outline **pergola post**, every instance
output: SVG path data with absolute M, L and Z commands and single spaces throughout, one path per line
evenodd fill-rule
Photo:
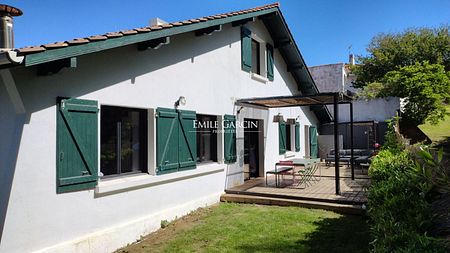
M 338 104 L 339 94 L 335 93 L 333 97 L 334 113 L 334 140 L 335 160 L 335 191 L 336 195 L 340 195 L 340 183 L 339 158 L 340 160 L 339 153 L 339 139 L 338 118 L 339 114 L 338 110 L 339 102 Z
M 351 169 L 351 177 L 353 181 L 355 179 L 354 166 L 354 142 L 353 137 L 354 139 L 353 130 L 353 106 L 352 102 L 349 103 L 350 107 L 350 139 L 351 155 L 351 159 L 350 163 Z

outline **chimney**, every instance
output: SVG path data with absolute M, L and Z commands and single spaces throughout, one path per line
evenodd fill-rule
M 152 26 L 156 26 L 160 25 L 167 24 L 167 22 L 159 18 L 152 18 L 149 23 L 151 27 Z
M 0 4 L 0 50 L 4 51 L 13 49 L 14 47 L 13 30 L 13 17 L 16 16 L 20 16 L 24 13 L 19 9 L 8 5 Z
M 355 58 L 353 54 L 349 54 L 349 65 L 355 65 Z

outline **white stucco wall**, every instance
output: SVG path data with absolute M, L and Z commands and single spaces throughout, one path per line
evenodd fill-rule
M 1 221 L 4 225 L 0 247 L 0 252 L 99 252 L 108 252 L 132 242 L 140 236 L 158 229 L 162 219 L 171 220 L 199 207 L 216 203 L 226 187 L 243 183 L 243 132 L 237 131 L 237 149 L 238 161 L 230 165 L 222 164 L 200 165 L 196 170 L 160 176 L 142 175 L 108 181 L 100 180 L 98 189 L 56 194 L 56 100 L 58 96 L 97 100 L 99 104 L 143 108 L 171 107 L 180 96 L 186 97 L 187 104 L 179 109 L 194 110 L 198 113 L 215 115 L 234 114 L 239 107 L 234 105 L 235 100 L 241 98 L 297 94 L 297 87 L 279 53 L 275 49 L 275 82 L 264 83 L 252 79 L 248 73 L 241 70 L 240 28 L 225 24 L 222 31 L 209 36 L 197 37 L 192 33 L 172 37 L 169 45 L 156 50 L 138 51 L 135 45 L 79 57 L 77 69 L 66 69 L 52 76 L 37 76 L 35 67 L 26 69 L 19 68 L 12 71 L 26 110 L 25 124 L 17 125 L 9 102 L 0 91 L 1 140 L 0 144 L 2 173 L 13 173 L 14 178 L 7 187 L 10 191 L 5 218 Z M 290 155 L 304 156 L 304 138 L 302 128 L 306 125 L 317 124 L 315 117 L 307 107 L 269 110 L 245 109 L 238 117 L 239 121 L 246 117 L 264 120 L 265 150 L 264 168 L 271 169 L 276 161 L 286 157 L 278 155 L 278 124 L 272 122 L 273 115 L 281 113 L 287 118 L 301 118 L 301 151 Z M 261 38 L 272 43 L 267 31 L 259 21 L 247 25 Z M 13 153 L 8 145 L 16 140 L 20 144 Z M 2 186 L 9 181 L 1 177 L 0 182 Z M 18 136 L 16 129 L 23 129 Z M 5 137 L 12 139 L 2 143 Z
M 362 99 L 353 101 L 354 121 L 376 121 L 383 122 L 390 119 L 396 115 L 396 111 L 400 108 L 400 103 L 399 98 L 395 97 L 389 97 L 387 98 L 380 98 L 368 100 Z M 345 104 L 339 106 L 339 122 L 349 122 L 350 120 L 349 105 Z

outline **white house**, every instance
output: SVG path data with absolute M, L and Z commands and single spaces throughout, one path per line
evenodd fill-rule
M 4 43 L 0 61 L 0 252 L 110 252 L 158 229 L 162 220 L 172 220 L 198 208 L 217 203 L 224 189 L 244 183 L 244 167 L 249 164 L 251 176 L 262 176 L 280 159 L 309 155 L 310 146 L 308 133 L 322 122 L 329 122 L 329 115 L 324 108 L 295 107 L 265 110 L 237 105 L 235 101 L 241 98 L 304 94 L 314 94 L 318 92 L 277 4 L 172 23 L 159 23 L 140 28 L 39 46 L 14 49 Z M 21 14 L 17 9 L 1 5 L 0 12 L 9 17 Z M 274 116 L 280 114 L 292 125 L 273 122 Z

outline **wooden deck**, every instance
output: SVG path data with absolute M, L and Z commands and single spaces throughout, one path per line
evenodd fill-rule
M 267 186 L 263 177 L 252 179 L 247 181 L 242 185 L 226 190 L 226 194 L 235 194 L 274 198 L 297 200 L 307 200 L 334 203 L 356 205 L 361 205 L 367 203 L 366 188 L 370 185 L 370 180 L 367 175 L 367 171 L 355 170 L 355 180 L 351 180 L 351 170 L 345 167 L 341 167 L 340 178 L 340 187 L 341 191 L 340 195 L 335 195 L 335 186 L 334 167 L 327 167 L 323 164 L 321 164 L 322 171 L 315 174 L 320 180 L 311 182 L 311 185 L 305 186 L 298 186 L 298 177 L 293 182 L 292 176 L 286 175 L 280 187 L 276 188 L 274 176 L 269 176 Z

